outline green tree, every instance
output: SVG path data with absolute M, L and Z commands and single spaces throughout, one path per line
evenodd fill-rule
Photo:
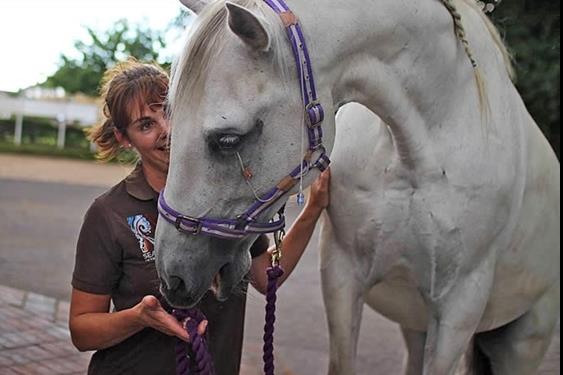
M 195 14 L 185 9 L 181 9 L 177 16 L 170 22 L 168 26 L 168 30 L 183 30 L 193 21 L 192 18 Z
M 92 96 L 97 96 L 100 82 L 105 71 L 117 62 L 132 56 L 142 61 L 156 61 L 160 58 L 159 53 L 165 46 L 164 34 L 139 25 L 132 26 L 125 20 L 120 20 L 107 32 L 99 33 L 88 27 L 87 30 L 90 41 L 86 42 L 82 41 L 75 42 L 75 47 L 80 56 L 75 59 L 62 54 L 58 70 L 44 82 L 45 87 L 63 87 L 68 94 L 80 93 Z
M 493 19 L 504 35 L 508 46 L 513 55 L 517 74 L 516 84 L 530 112 L 556 151 L 560 156 L 560 1 L 546 0 L 508 0 L 501 3 L 493 13 Z

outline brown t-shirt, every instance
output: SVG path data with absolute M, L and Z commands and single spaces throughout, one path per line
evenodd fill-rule
M 86 213 L 78 241 L 75 265 L 72 282 L 74 288 L 88 293 L 110 295 L 116 311 L 133 307 L 146 295 L 155 295 L 166 305 L 159 291 L 159 282 L 154 261 L 154 233 L 158 216 L 157 209 L 157 194 L 146 182 L 140 163 L 129 176 L 97 199 Z M 93 355 L 89 368 L 88 374 L 131 374 L 148 375 L 175 374 L 175 338 L 147 328 L 113 347 L 98 351 Z M 242 284 L 238 293 L 225 302 L 218 302 L 209 292 L 198 306 L 210 321 L 207 336 L 210 351 L 215 363 L 217 375 L 235 375 L 239 373 L 243 334 L 247 284 Z M 253 258 L 263 253 L 268 248 L 268 239 L 263 235 L 252 247 Z

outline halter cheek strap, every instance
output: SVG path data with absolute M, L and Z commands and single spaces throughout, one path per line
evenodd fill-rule
M 318 99 L 315 84 L 311 62 L 303 34 L 297 18 L 283 0 L 264 0 L 280 17 L 286 29 L 296 64 L 305 114 L 309 147 L 303 159 L 302 163 L 295 168 L 274 187 L 264 194 L 258 197 L 253 205 L 240 215 L 233 219 L 222 219 L 206 217 L 196 218 L 185 215 L 173 209 L 164 199 L 164 189 L 159 196 L 158 209 L 161 216 L 167 221 L 175 225 L 178 230 L 187 234 L 196 235 L 204 235 L 226 239 L 239 239 L 251 234 L 272 233 L 285 228 L 285 220 L 282 209 L 277 220 L 266 223 L 258 223 L 257 219 L 259 215 L 269 208 L 288 192 L 306 175 L 313 169 L 323 171 L 328 168 L 330 161 L 322 142 L 323 133 L 322 128 L 325 112 Z M 311 162 L 314 153 L 319 155 L 315 161 Z

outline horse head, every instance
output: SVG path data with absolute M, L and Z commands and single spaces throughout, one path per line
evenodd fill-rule
M 163 200 L 177 212 L 197 218 L 211 217 L 217 220 L 238 218 L 262 196 L 302 163 L 308 144 L 303 100 L 290 45 L 280 19 L 268 6 L 257 0 L 243 0 L 236 3 L 220 1 L 209 3 L 186 0 L 182 2 L 199 14 L 187 44 L 173 70 L 170 94 L 172 137 L 170 168 Z M 160 220 L 158 224 L 156 238 L 156 262 L 165 297 L 175 306 L 192 306 L 213 286 L 218 300 L 226 299 L 248 274 L 251 264 L 249 249 L 258 234 L 229 238 L 187 234 L 179 230 L 174 220 Z M 317 97 L 325 104 L 326 117 L 324 123 L 326 144 L 330 148 L 334 140 L 334 112 L 329 90 L 320 90 Z M 261 212 L 254 218 L 257 223 L 268 223 L 298 187 L 293 187 Z M 319 173 L 313 170 L 300 181 L 306 187 Z M 319 155 L 316 151 L 308 156 L 314 160 Z M 201 228 L 191 228 L 199 234 Z

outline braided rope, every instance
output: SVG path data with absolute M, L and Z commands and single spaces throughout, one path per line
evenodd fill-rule
M 176 345 L 176 368 L 177 375 L 189 375 L 192 373 L 202 375 L 214 375 L 215 373 L 212 360 L 207 347 L 206 341 L 198 332 L 198 326 L 206 318 L 202 312 L 196 309 L 174 309 L 173 314 L 178 321 L 186 321 L 186 330 L 190 338 L 190 344 L 184 342 L 179 340 Z M 190 345 L 195 358 L 195 369 L 190 369 L 191 361 L 188 345 Z
M 462 17 L 457 7 L 454 3 L 455 0 L 440 0 L 444 5 L 452 16 L 454 23 L 454 29 L 456 36 L 463 46 L 466 54 L 470 61 L 473 68 L 481 112 L 482 116 L 487 116 L 490 111 L 489 102 L 487 93 L 485 80 L 476 60 L 472 49 L 467 38 L 465 28 L 463 24 Z
M 264 344 L 263 349 L 264 371 L 264 375 L 274 375 L 273 335 L 275 319 L 275 304 L 277 299 L 276 295 L 277 289 L 277 280 L 284 274 L 282 268 L 277 265 L 267 269 L 268 281 L 266 298 L 267 296 L 267 302 L 265 310 L 266 312 L 266 322 L 264 328 Z
M 474 69 L 478 69 L 478 65 L 471 48 L 468 40 L 466 34 L 465 28 L 462 21 L 462 17 L 456 5 L 454 4 L 454 0 L 440 0 L 448 10 L 452 17 L 454 21 L 455 34 L 462 44 L 468 57 L 469 58 Z

